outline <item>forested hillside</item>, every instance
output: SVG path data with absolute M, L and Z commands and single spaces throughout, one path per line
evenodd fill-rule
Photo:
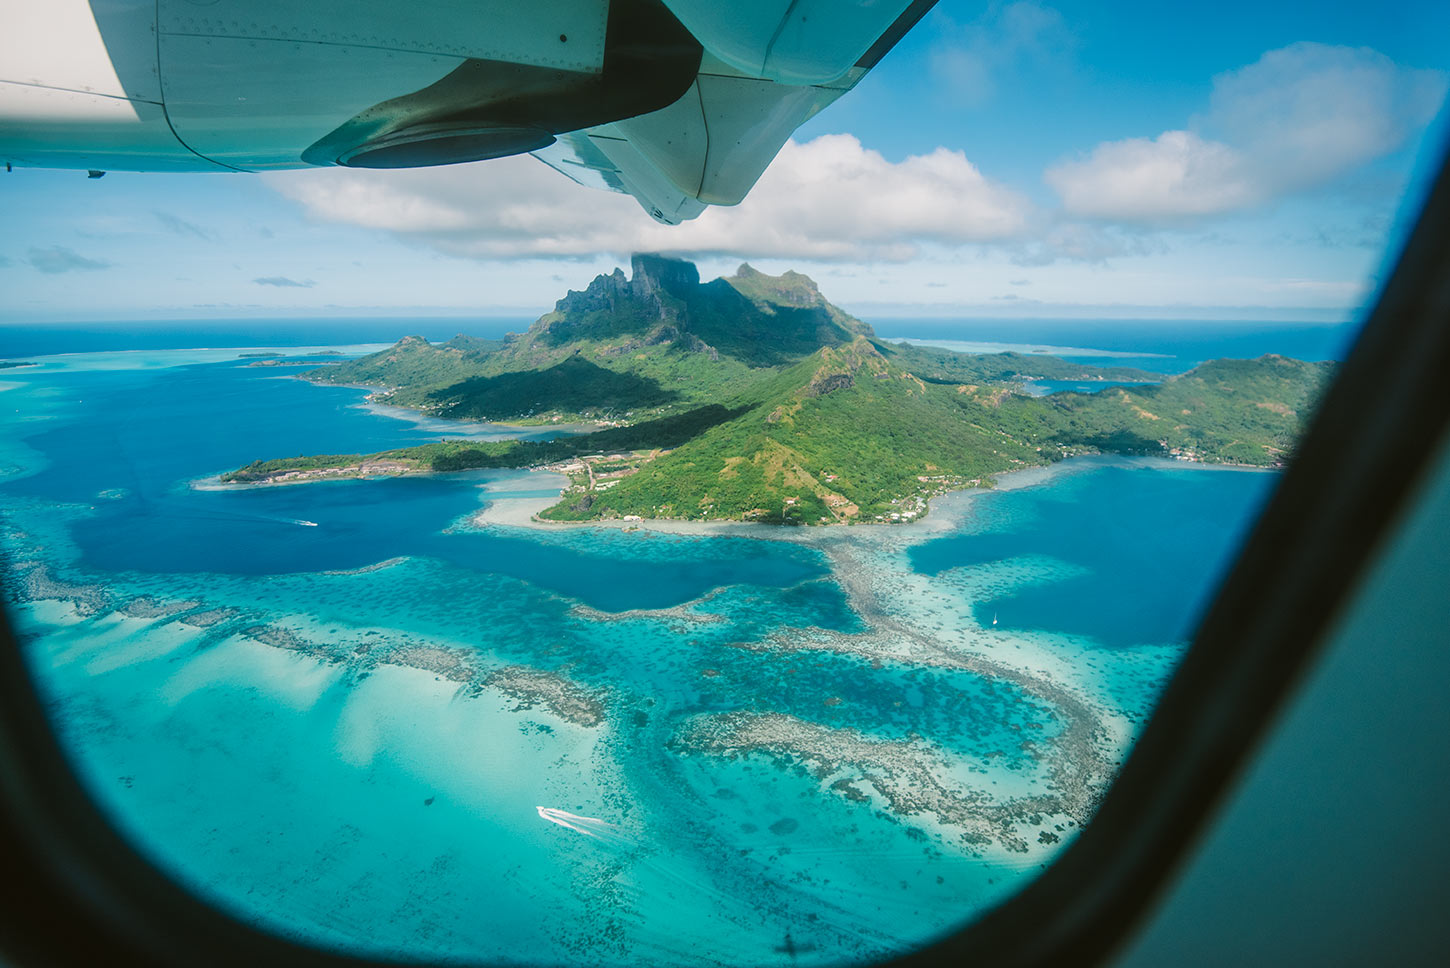
M 369 455 L 330 455 L 258 461 L 225 477 L 232 482 L 276 482 L 498 467 L 561 465 L 576 483 L 545 516 L 567 520 L 612 517 L 729 518 L 808 524 L 908 520 L 922 514 L 932 493 L 990 483 L 991 474 L 1088 453 L 1159 455 L 1206 462 L 1276 467 L 1290 453 L 1332 367 L 1278 357 L 1211 362 L 1169 379 L 1131 368 L 1087 366 L 1036 354 L 969 354 L 877 340 L 869 327 L 828 303 L 811 280 L 795 272 L 772 278 L 744 265 L 735 276 L 701 284 L 693 265 L 655 256 L 635 256 L 631 280 L 618 270 L 567 296 L 525 333 L 498 342 L 460 338 L 435 346 L 413 336 L 380 353 L 306 374 L 310 380 L 378 386 L 376 398 L 446 417 L 500 421 L 596 420 L 598 432 L 541 442 L 445 442 Z M 1036 379 L 1125 382 L 1096 392 L 1030 396 L 1024 383 Z

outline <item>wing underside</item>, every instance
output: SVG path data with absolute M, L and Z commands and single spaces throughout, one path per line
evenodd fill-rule
M 891 0 L 848 3 L 837 0 L 759 0 L 722 4 L 707 0 L 664 0 L 669 9 L 705 48 L 699 72 L 687 91 L 669 106 L 649 113 L 560 135 L 554 144 L 531 154 L 580 184 L 633 195 L 653 218 L 669 225 L 696 218 L 708 205 L 734 205 L 743 200 L 796 128 L 855 86 L 896 41 L 932 7 L 936 0 Z
M 226 0 L 99 4 L 83 0 L 0 0 L 0 160 L 19 167 L 152 171 L 256 171 L 308 167 L 410 168 L 475 161 L 528 152 L 579 183 L 633 195 L 653 218 L 672 225 L 696 217 L 709 205 L 734 205 L 743 199 L 796 128 L 854 86 L 936 0 L 539 0 L 417 0 L 404 8 L 392 0 Z

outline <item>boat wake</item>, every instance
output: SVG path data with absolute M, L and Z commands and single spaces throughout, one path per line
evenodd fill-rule
M 540 818 L 602 842 L 612 846 L 623 847 L 634 846 L 634 841 L 622 832 L 616 824 L 597 818 L 582 816 L 559 809 L 540 805 L 536 807 Z

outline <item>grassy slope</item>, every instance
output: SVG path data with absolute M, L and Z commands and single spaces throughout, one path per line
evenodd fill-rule
M 1075 409 L 1100 433 L 1126 426 L 1141 437 L 1162 442 L 1166 448 L 1189 450 L 1204 460 L 1265 466 L 1280 463 L 1293 449 L 1308 413 L 1314 408 L 1335 367 L 1331 362 L 1306 362 L 1272 355 L 1253 360 L 1215 360 L 1158 386 L 1110 389 L 1073 403 Z
M 550 516 L 558 518 L 632 514 L 660 517 L 744 517 L 768 521 L 868 520 L 889 512 L 905 498 L 1043 459 L 1015 442 L 964 417 L 952 391 L 924 382 L 889 364 L 864 337 L 844 346 L 826 348 L 759 388 L 755 406 L 738 418 L 712 428 L 597 496 L 583 509 L 562 506 Z

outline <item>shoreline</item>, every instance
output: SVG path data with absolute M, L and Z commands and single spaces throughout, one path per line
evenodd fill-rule
M 530 424 L 442 417 L 431 415 L 416 409 L 386 403 L 368 398 L 357 406 L 372 414 L 412 424 L 420 430 L 432 433 L 428 424 L 458 425 L 462 429 L 454 433 L 456 437 L 471 439 L 517 439 L 539 431 L 558 431 L 560 436 L 576 436 L 589 434 L 605 427 L 584 423 L 548 423 Z M 481 428 L 499 428 L 516 433 L 501 434 L 494 438 L 484 436 L 487 431 L 480 432 Z M 365 385 L 327 384 L 325 385 L 369 390 L 375 392 L 378 388 Z M 449 434 L 440 431 L 445 439 L 449 439 Z
M 436 416 L 411 407 L 388 403 L 374 397 L 381 393 L 391 394 L 396 388 L 376 384 L 321 382 L 305 379 L 305 373 L 282 374 L 282 379 L 292 379 L 313 385 L 366 391 L 368 396 L 356 406 L 372 414 L 413 424 L 424 430 L 424 424 L 435 423 L 465 427 L 498 427 L 524 432 L 540 430 L 558 430 L 563 435 L 582 435 L 609 428 L 602 424 L 578 423 L 522 423 Z M 461 430 L 458 436 L 470 439 L 480 435 Z M 497 439 L 510 439 L 506 436 Z
M 1062 476 L 1082 472 L 1092 468 L 1109 467 L 1146 469 L 1275 473 L 1281 468 L 1208 463 L 1161 457 L 1105 455 L 1080 455 L 1042 466 L 1003 471 L 991 477 L 991 487 L 971 487 L 948 491 L 929 500 L 928 513 L 913 521 L 899 523 L 869 522 L 791 526 L 729 519 L 615 518 L 580 521 L 551 521 L 537 517 L 539 512 L 558 503 L 559 497 L 498 498 L 470 517 L 476 527 L 501 526 L 543 531 L 597 528 L 621 530 L 643 530 L 669 534 L 702 535 L 729 534 L 736 536 L 811 543 L 812 538 L 846 532 L 903 535 L 919 540 L 932 533 L 955 528 L 966 504 L 977 496 L 998 491 L 1014 491 L 1047 484 Z M 519 469 L 526 475 L 552 473 L 542 468 Z
M 731 534 L 736 536 L 809 543 L 816 537 L 845 531 L 902 534 L 922 538 L 928 534 L 954 527 L 963 503 L 977 495 L 1018 490 L 1047 484 L 1061 476 L 1097 467 L 1108 467 L 1219 472 L 1279 473 L 1283 468 L 1209 463 L 1164 457 L 1097 454 L 1075 456 L 1046 465 L 1003 471 L 989 477 L 992 486 L 959 488 L 928 498 L 927 512 L 913 521 L 834 523 L 792 526 L 724 518 L 690 519 L 634 517 L 604 518 L 582 521 L 552 521 L 538 517 L 542 511 L 557 504 L 568 486 L 568 479 L 548 465 L 520 468 L 480 468 L 457 471 L 407 470 L 368 473 L 360 469 L 250 482 L 222 482 L 219 473 L 191 480 L 186 486 L 198 491 L 236 491 L 266 487 L 285 487 L 328 482 L 379 480 L 388 478 L 492 475 L 553 476 L 564 481 L 557 494 L 492 498 L 481 510 L 464 515 L 468 524 L 477 528 L 501 527 L 552 532 L 594 528 L 699 536 Z

